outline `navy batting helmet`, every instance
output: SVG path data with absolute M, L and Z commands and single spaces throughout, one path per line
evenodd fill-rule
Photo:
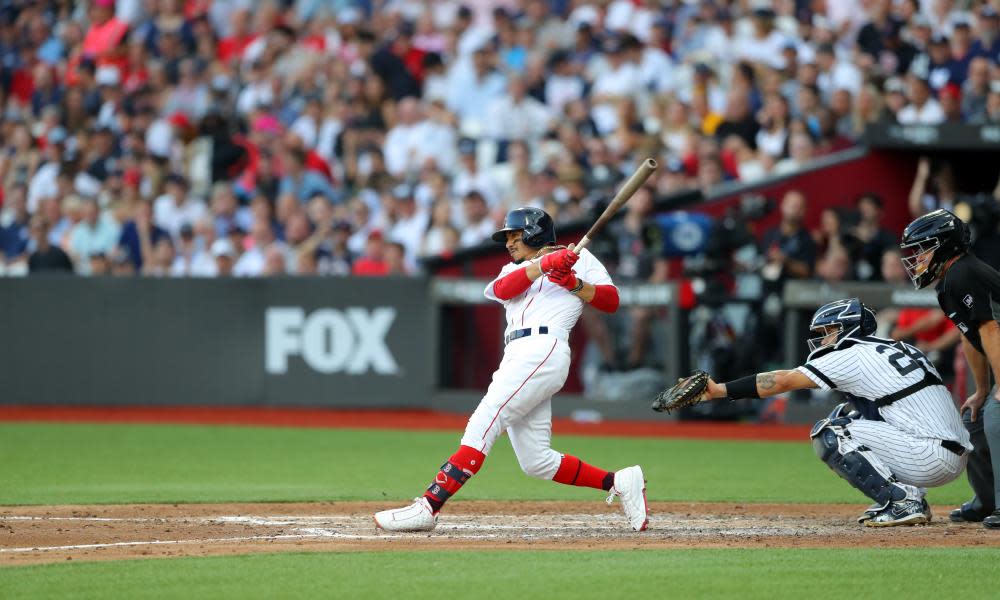
M 814 313 L 810 325 L 810 330 L 818 335 L 809 339 L 808 343 L 811 360 L 817 352 L 837 345 L 846 338 L 857 338 L 871 335 L 875 332 L 877 325 L 874 312 L 858 298 L 850 298 L 835 301 L 825 304 Z M 833 340 L 829 339 L 832 334 L 837 334 Z M 829 328 L 838 328 L 833 330 Z
M 502 243 L 506 241 L 506 233 L 512 231 L 523 231 L 522 241 L 528 246 L 534 248 L 540 248 L 548 244 L 556 244 L 556 239 L 553 220 L 544 210 L 531 207 L 521 207 L 509 211 L 505 218 L 503 227 L 492 235 L 492 240 Z
M 939 277 L 947 261 L 968 251 L 971 238 L 970 230 L 961 219 L 947 210 L 939 209 L 915 219 L 905 228 L 900 246 L 903 253 L 903 264 L 916 289 L 925 288 Z

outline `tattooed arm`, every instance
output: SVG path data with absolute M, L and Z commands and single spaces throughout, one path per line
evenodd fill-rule
M 817 388 L 818 386 L 807 376 L 796 370 L 778 370 L 759 373 L 755 376 L 757 395 L 762 398 L 773 396 L 793 390 Z M 724 398 L 728 396 L 727 383 L 717 383 L 710 378 L 708 388 L 709 398 Z

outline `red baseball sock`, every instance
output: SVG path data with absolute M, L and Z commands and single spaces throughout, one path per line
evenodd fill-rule
M 481 452 L 471 447 L 462 445 L 442 466 L 435 478 L 424 494 L 435 513 L 439 512 L 447 500 L 462 487 L 465 482 L 481 468 L 486 456 Z
M 606 490 L 610 490 L 614 481 L 614 474 L 586 463 L 574 456 L 565 454 L 555 475 L 552 480 L 563 484 Z

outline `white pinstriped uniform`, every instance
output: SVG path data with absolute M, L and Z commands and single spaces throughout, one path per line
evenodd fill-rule
M 505 336 L 516 330 L 531 328 L 533 334 L 512 341 L 506 345 L 502 360 L 485 395 L 469 420 L 461 443 L 488 454 L 499 436 L 506 430 L 521 468 L 529 475 L 550 480 L 558 470 L 563 456 L 551 448 L 551 397 L 562 388 L 567 377 L 571 359 L 568 342 L 569 332 L 578 320 L 583 308 L 583 300 L 543 276 L 533 282 L 525 292 L 508 300 L 500 300 L 494 293 L 494 285 L 498 279 L 530 263 L 526 261 L 519 264 L 509 263 L 504 266 L 497 278 L 485 287 L 485 297 L 504 304 L 507 323 Z M 606 269 L 592 253 L 584 248 L 572 269 L 581 280 L 593 285 L 613 284 Z M 549 328 L 546 334 L 537 333 L 540 326 Z
M 949 391 L 942 385 L 930 385 L 877 410 L 883 421 L 862 419 L 853 421 L 845 427 L 849 436 L 839 436 L 841 453 L 847 453 L 865 445 L 883 465 L 873 465 L 887 469 L 907 491 L 908 498 L 923 498 L 924 488 L 943 485 L 955 479 L 964 469 L 968 454 L 961 457 L 940 445 L 943 440 L 957 442 L 970 452 L 972 445 Z M 881 338 L 867 337 L 845 340 L 839 347 L 808 361 L 797 369 L 825 390 L 835 389 L 865 400 L 874 401 L 905 389 L 923 380 L 927 372 L 940 380 L 938 372 L 921 352 L 909 344 Z

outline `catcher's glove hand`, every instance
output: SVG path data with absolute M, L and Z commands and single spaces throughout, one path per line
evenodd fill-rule
M 687 377 L 680 379 L 677 384 L 661 392 L 655 399 L 652 405 L 653 410 L 659 412 L 667 412 L 687 406 L 693 405 L 708 398 L 708 390 L 709 374 L 704 371 L 697 371 Z

